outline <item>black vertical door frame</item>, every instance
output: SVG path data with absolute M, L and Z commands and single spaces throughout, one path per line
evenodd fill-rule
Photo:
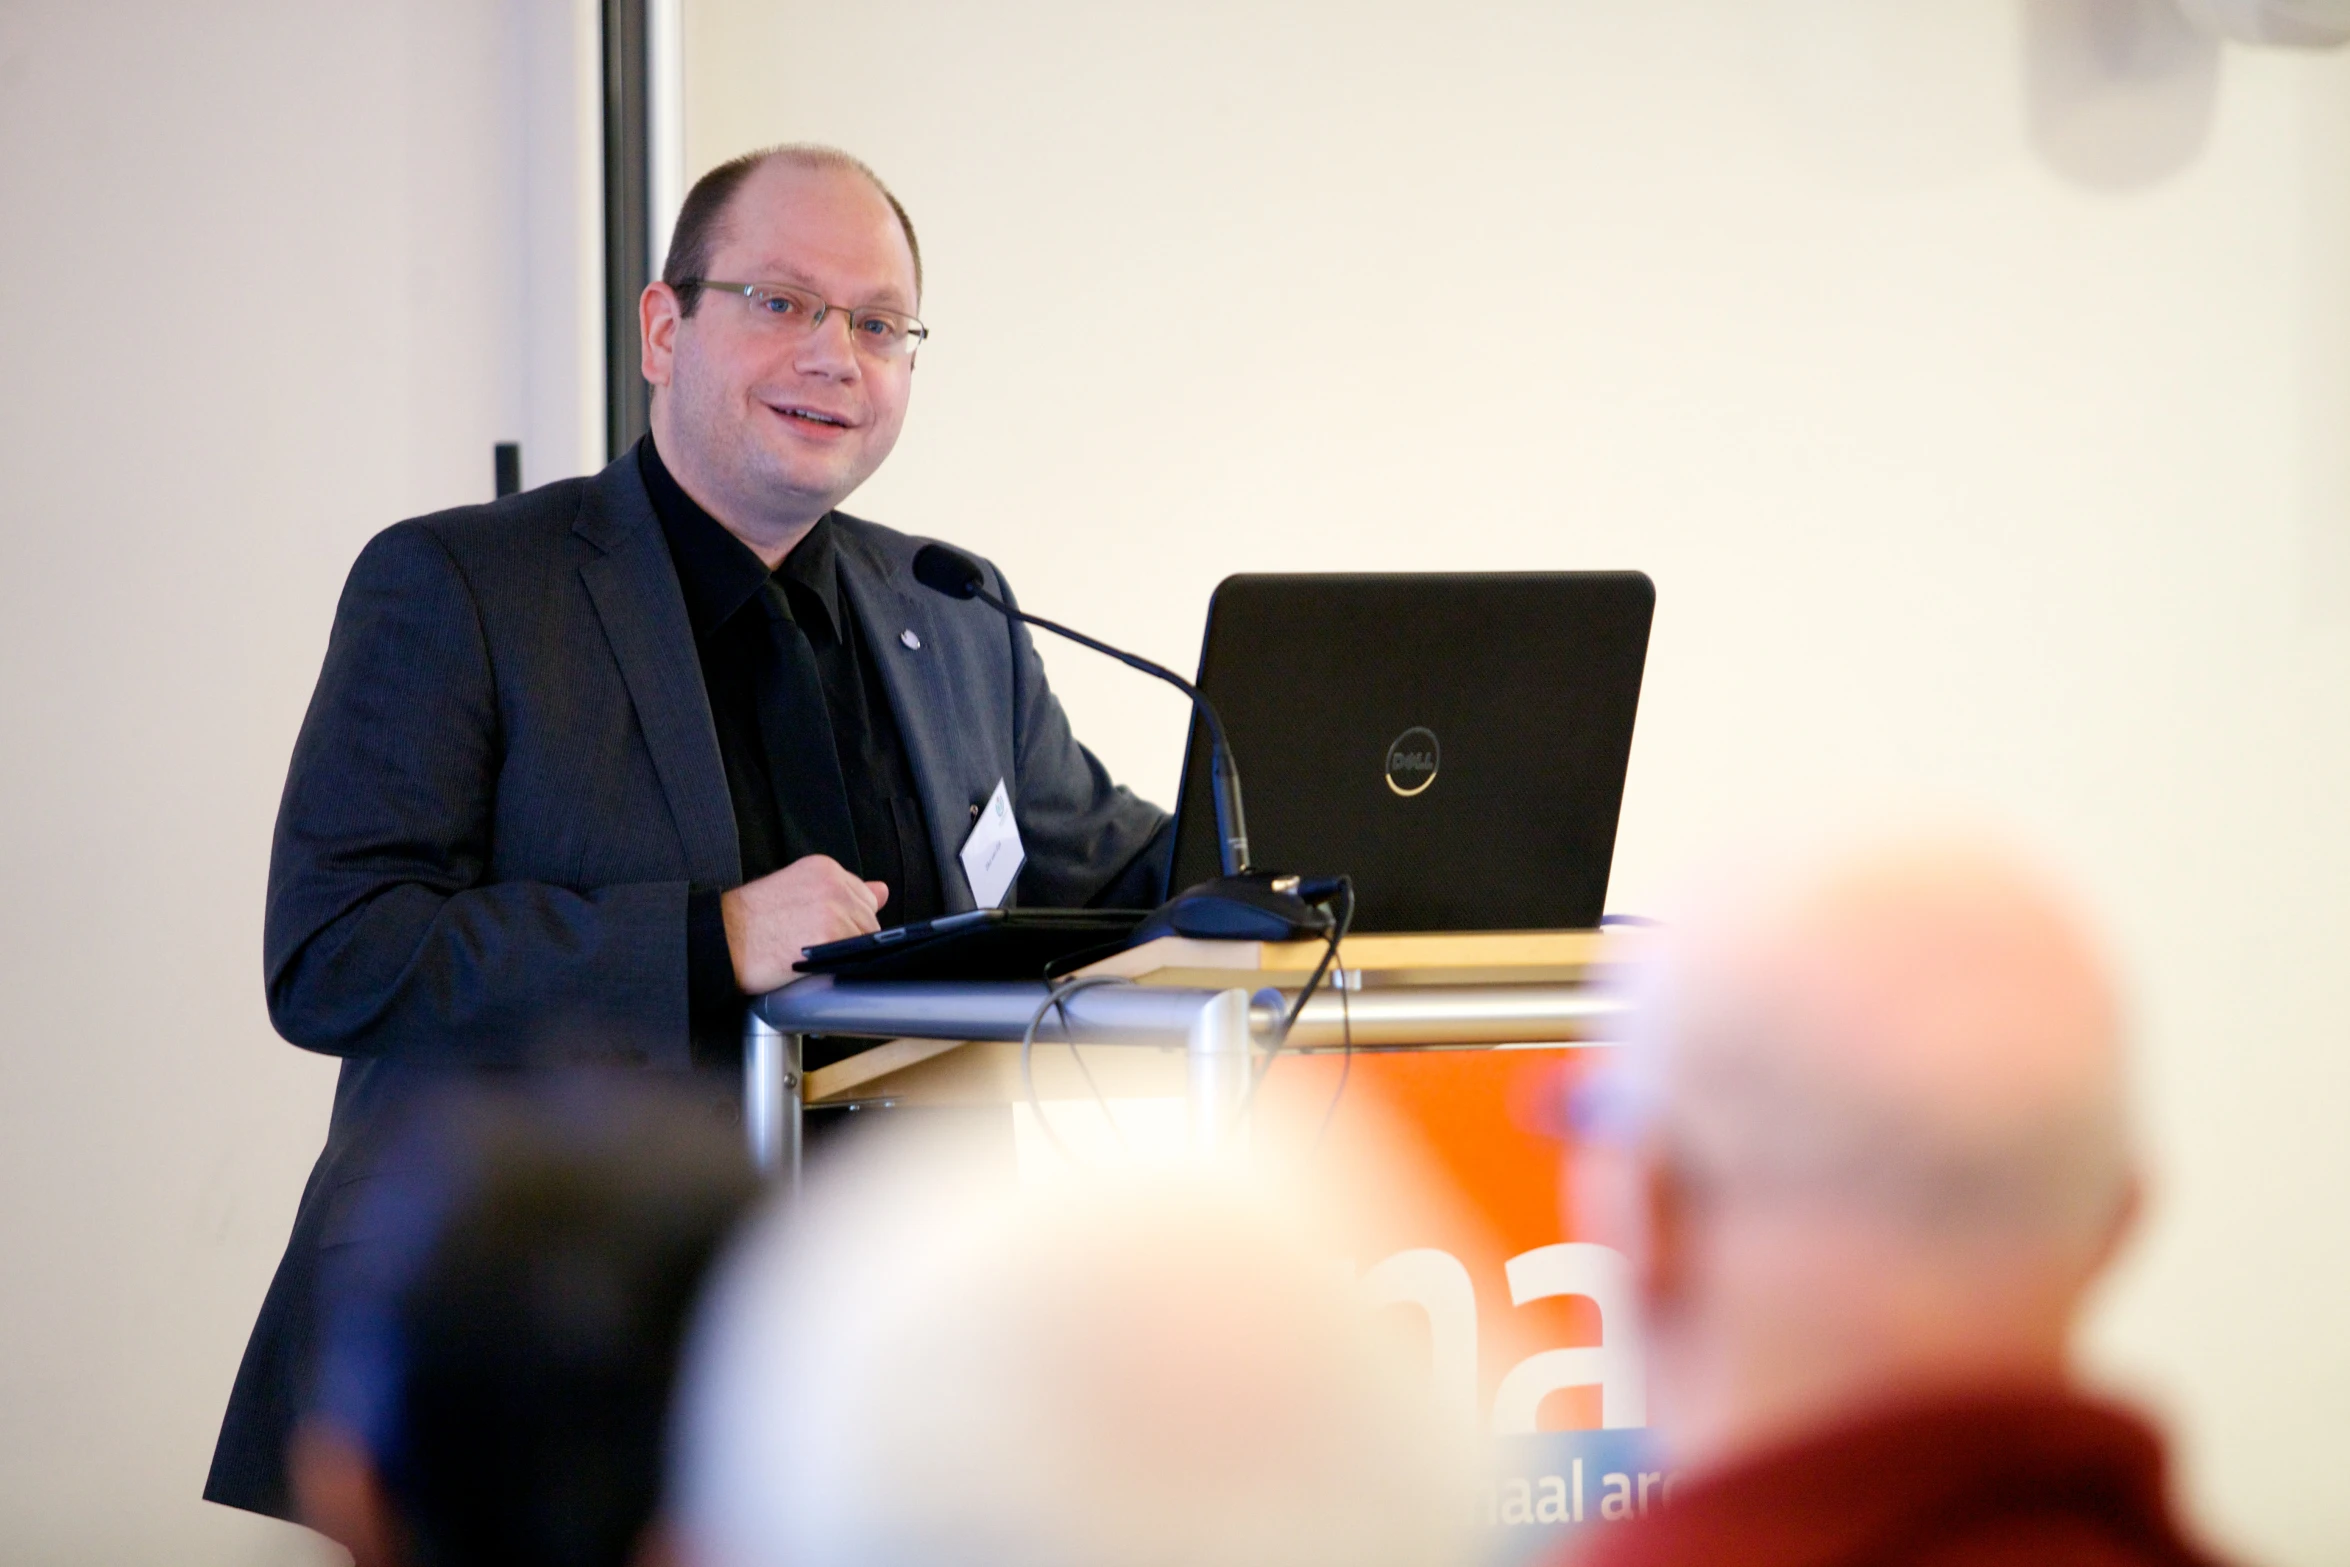
M 647 0 L 602 0 L 603 124 L 603 216 L 605 253 L 607 457 L 625 452 L 649 428 L 649 388 L 640 375 L 639 297 L 651 277 L 649 206 L 650 144 Z

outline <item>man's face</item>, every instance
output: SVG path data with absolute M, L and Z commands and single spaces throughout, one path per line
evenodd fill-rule
M 852 346 L 847 317 L 830 313 L 812 333 L 796 339 L 759 326 L 749 300 L 705 291 L 692 317 L 678 316 L 674 294 L 656 282 L 643 300 L 644 374 L 656 388 L 654 431 L 663 456 L 683 484 L 733 528 L 768 533 L 801 527 L 835 506 L 876 470 L 895 445 L 908 405 L 912 362 L 871 357 Z M 791 284 L 845 309 L 879 308 L 911 313 L 918 308 L 911 250 L 885 198 L 854 171 L 800 167 L 773 160 L 749 175 L 728 206 L 706 275 L 728 282 Z

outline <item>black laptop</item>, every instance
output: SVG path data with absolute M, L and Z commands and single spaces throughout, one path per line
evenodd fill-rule
M 1220 710 L 1242 782 L 1252 862 L 1264 868 L 1354 877 L 1358 932 L 1592 928 L 1602 917 L 1654 603 L 1653 583 L 1641 572 L 1573 573 L 1242 575 L 1226 578 L 1211 599 L 1198 683 Z M 1205 727 L 1195 722 L 1184 770 L 1172 883 L 1177 890 L 1217 874 Z
M 1500 574 L 1245 575 L 1226 578 L 1211 600 L 1198 682 L 1221 712 L 1241 775 L 1253 862 L 1262 867 L 1355 878 L 1358 931 L 1592 928 L 1601 920 L 1654 602 L 1653 584 L 1640 572 Z M 964 913 L 812 948 L 800 969 L 856 979 L 1034 978 L 1118 947 L 1142 911 L 1018 909 Z M 1185 767 L 1171 887 L 1177 891 L 1218 873 L 1204 727 L 1195 723 Z

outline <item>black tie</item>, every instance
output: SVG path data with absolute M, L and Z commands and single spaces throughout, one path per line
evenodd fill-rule
M 863 873 L 825 695 L 812 646 L 790 609 L 782 587 L 771 575 L 761 596 L 775 653 L 763 673 L 758 704 L 759 721 L 782 826 L 785 864 L 814 852 L 828 855 L 856 874 Z

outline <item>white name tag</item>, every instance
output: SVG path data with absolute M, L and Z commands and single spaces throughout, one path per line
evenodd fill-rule
M 1000 779 L 959 855 L 975 899 L 980 907 L 1000 908 L 1026 858 L 1005 783 Z

